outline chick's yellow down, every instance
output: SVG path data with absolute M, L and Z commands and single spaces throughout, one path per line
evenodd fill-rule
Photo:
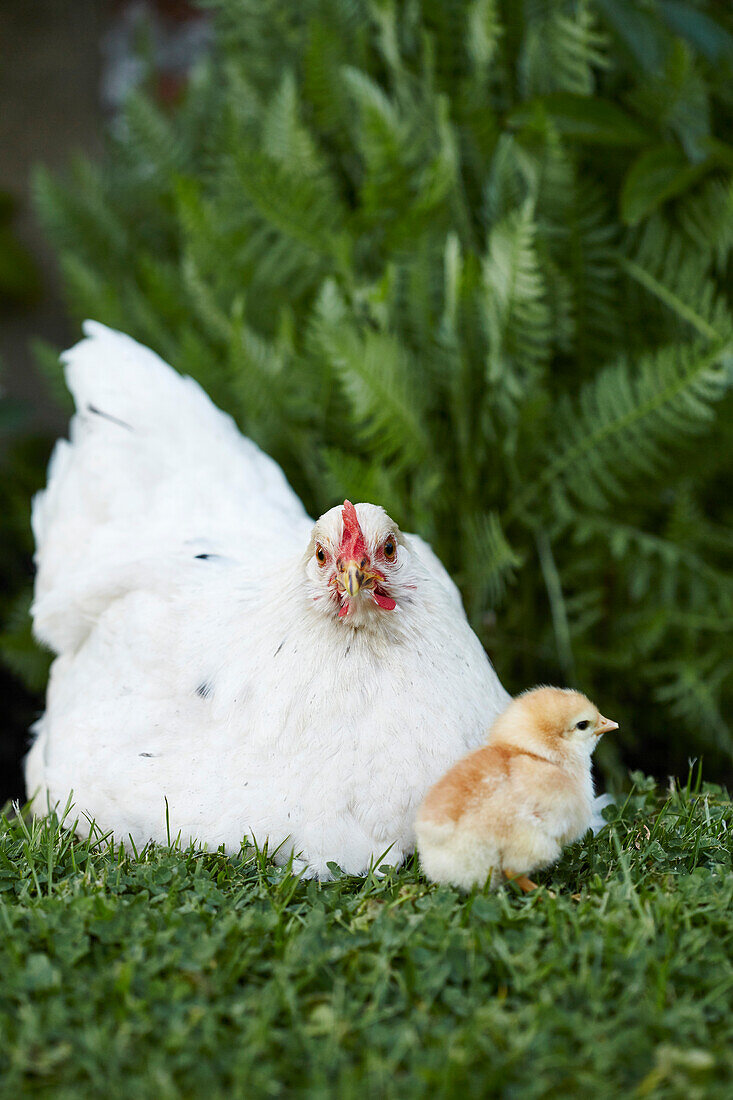
M 431 880 L 468 889 L 492 876 L 492 885 L 511 878 L 525 891 L 536 888 L 527 874 L 555 862 L 564 845 L 580 838 L 591 825 L 594 792 L 591 771 L 591 754 L 601 735 L 618 727 L 617 723 L 605 718 L 583 694 L 570 690 L 542 686 L 518 696 L 492 726 L 487 744 L 462 759 L 430 789 L 418 812 L 416 823 L 417 845 L 424 874 Z

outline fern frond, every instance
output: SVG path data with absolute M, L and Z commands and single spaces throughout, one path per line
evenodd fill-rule
M 607 36 L 596 28 L 596 19 L 590 3 L 585 0 L 573 4 L 557 3 L 552 0 L 535 0 L 533 17 L 529 22 L 519 61 L 520 88 L 525 96 L 540 95 L 561 91 L 584 95 L 592 94 L 595 82 L 595 70 L 607 67 Z
M 485 319 L 488 348 L 487 373 L 490 388 L 505 392 L 513 402 L 519 399 L 529 381 L 548 361 L 551 351 L 550 317 L 545 287 L 535 246 L 536 228 L 531 204 L 527 203 L 521 209 L 509 215 L 495 226 L 490 234 L 483 266 L 483 282 L 485 293 Z
M 230 338 L 231 326 L 230 320 L 217 301 L 211 288 L 201 275 L 192 256 L 187 256 L 182 259 L 181 274 L 189 305 L 203 326 L 213 343 L 226 344 Z
M 285 71 L 279 90 L 266 109 L 262 122 L 262 134 L 264 151 L 274 160 L 303 175 L 317 178 L 328 179 L 327 163 L 319 151 L 311 133 L 303 123 L 299 110 L 299 100 L 294 73 Z
M 693 163 L 701 161 L 707 153 L 707 140 L 710 134 L 711 117 L 709 92 L 702 70 L 691 49 L 683 39 L 677 37 L 672 40 L 662 66 L 645 74 L 629 98 L 642 115 L 646 116 L 663 133 L 674 134 Z
M 240 151 L 235 163 L 236 169 L 235 186 L 239 188 L 240 199 L 247 199 L 265 225 L 291 242 L 305 247 L 316 255 L 332 256 L 334 252 L 333 238 L 342 220 L 343 212 L 331 188 L 320 179 L 316 180 L 303 176 L 272 160 L 254 148 Z
M 633 372 L 625 360 L 603 371 L 583 388 L 577 403 L 566 397 L 557 407 L 554 432 L 555 445 L 536 481 L 519 494 L 508 511 L 513 518 L 549 493 L 569 494 L 582 506 L 601 509 L 612 499 L 621 499 L 634 478 L 649 478 L 659 473 L 668 461 L 669 452 L 704 430 L 714 417 L 714 406 L 733 385 L 733 341 L 720 347 L 685 346 L 665 348 L 644 357 Z
M 358 20 L 358 13 L 348 5 L 340 5 L 339 14 L 346 20 L 353 19 L 354 25 L 345 29 L 340 19 L 315 19 L 311 21 L 307 38 L 301 50 L 300 64 L 302 68 L 301 92 L 311 115 L 325 139 L 336 147 L 342 149 L 351 124 L 351 104 L 344 94 L 343 79 L 343 67 L 347 64 L 357 68 L 364 60 L 368 39 L 363 22 Z
M 134 92 L 126 102 L 121 124 L 124 128 L 127 148 L 139 171 L 155 177 L 170 178 L 182 171 L 185 164 L 186 154 L 180 131 L 172 125 L 147 97 Z
M 345 88 L 354 104 L 359 125 L 355 130 L 355 137 L 363 162 L 363 173 L 361 182 L 362 206 L 365 214 L 388 214 L 408 186 L 410 166 L 405 160 L 412 148 L 408 125 L 395 104 L 377 82 L 358 70 L 346 68 L 343 73 Z
M 84 241 L 84 252 L 96 265 L 111 255 L 119 259 L 127 255 L 130 238 L 128 228 L 118 214 L 106 200 L 103 177 L 95 166 L 79 163 L 74 168 L 72 187 L 61 186 L 44 168 L 37 168 L 33 175 L 34 198 L 40 219 L 46 230 L 60 249 L 78 248 L 80 240 Z
M 302 412 L 309 396 L 298 387 L 296 380 L 301 375 L 294 371 L 284 351 L 274 341 L 265 339 L 242 320 L 243 303 L 238 303 L 235 314 L 230 320 L 228 345 L 226 356 L 226 372 L 239 414 L 240 421 L 263 447 L 279 450 L 286 444 L 304 418 Z
M 619 262 L 625 272 L 676 316 L 682 322 L 710 341 L 724 342 L 733 335 L 733 318 L 728 304 L 717 283 L 707 275 L 705 259 L 686 250 L 684 239 L 674 235 L 662 227 L 659 221 L 651 220 L 641 240 L 635 258 L 621 257 Z
M 567 683 L 575 682 L 576 672 L 567 607 L 561 579 L 547 530 L 540 526 L 535 532 L 535 538 L 539 563 L 549 604 L 558 659 Z
M 497 0 L 473 0 L 469 3 L 466 15 L 466 52 L 473 63 L 481 81 L 488 72 L 497 52 L 504 30 L 501 20 Z
M 370 460 L 334 447 L 325 447 L 320 450 L 319 455 L 322 465 L 323 489 L 326 499 L 332 502 L 346 499 L 381 504 L 392 517 L 401 516 L 404 507 L 401 487 L 396 482 L 394 473 L 390 468 L 376 464 Z
M 575 325 L 574 341 L 579 360 L 587 366 L 609 359 L 609 350 L 618 345 L 622 326 L 619 297 L 619 266 L 616 246 L 618 233 L 601 188 L 589 181 L 576 183 L 571 192 L 571 202 L 565 216 L 567 234 L 560 242 L 565 252 L 565 263 L 571 267 L 573 314 Z
M 679 662 L 661 662 L 654 670 L 658 683 L 655 693 L 658 700 L 669 708 L 672 714 L 683 720 L 702 742 L 719 749 L 728 754 L 733 753 L 733 730 L 723 716 L 721 704 L 724 689 L 729 686 L 733 677 L 733 661 L 705 654 Z
M 66 300 L 74 316 L 80 321 L 88 315 L 113 327 L 122 328 L 129 323 L 120 293 L 98 279 L 94 267 L 72 253 L 62 253 L 60 263 L 64 280 Z
M 683 230 L 692 243 L 705 255 L 712 253 L 716 270 L 722 275 L 733 251 L 733 180 L 716 178 L 708 181 L 694 195 L 685 197 L 678 205 L 678 219 Z
M 358 428 L 359 438 L 385 460 L 390 459 L 398 466 L 417 467 L 430 447 L 421 412 L 422 403 L 418 381 L 412 364 L 401 342 L 391 335 L 367 330 L 362 334 L 349 326 L 337 330 L 321 328 L 319 342 L 327 360 L 340 382 Z
M 630 576 L 631 588 L 629 594 L 632 599 L 639 600 L 653 586 L 658 587 L 660 601 L 674 606 L 679 610 L 685 607 L 710 607 L 722 618 L 727 620 L 733 613 L 733 579 L 726 570 L 715 567 L 696 549 L 687 545 L 682 541 L 644 530 L 614 518 L 585 515 L 575 520 L 574 536 L 579 545 L 586 545 L 594 539 L 601 539 L 614 559 L 627 562 L 631 570 Z
M 501 605 L 508 587 L 514 582 L 517 572 L 524 563 L 523 555 L 511 546 L 505 534 L 499 517 L 496 512 L 492 511 L 479 515 L 469 516 L 465 522 L 466 551 L 464 557 L 474 570 L 479 562 L 479 585 L 471 585 L 472 593 L 471 617 L 476 618 L 487 610 L 496 608 Z

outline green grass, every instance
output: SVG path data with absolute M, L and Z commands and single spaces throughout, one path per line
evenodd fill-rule
M 131 857 L 102 839 L 80 840 L 54 820 L 31 823 L 7 813 L 0 823 L 0 1082 L 3 1095 L 126 1097 L 439 1096 L 728 1097 L 733 1089 L 733 805 L 722 789 L 693 782 L 670 793 L 639 777 L 625 805 L 608 811 L 609 827 L 567 850 L 561 863 L 542 877 L 543 889 L 525 899 L 512 887 L 465 896 L 424 883 L 415 865 L 364 880 L 343 876 L 328 884 L 301 881 L 250 849 L 237 856 L 155 847 Z

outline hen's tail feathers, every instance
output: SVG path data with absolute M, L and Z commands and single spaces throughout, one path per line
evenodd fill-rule
M 58 441 L 50 462 L 47 488 L 35 497 L 31 516 L 36 546 L 37 580 L 33 610 L 35 635 L 58 653 L 77 648 L 109 601 L 130 590 L 156 583 L 163 562 L 190 547 L 194 554 L 206 549 L 238 558 L 260 538 L 285 548 L 300 544 L 310 521 L 277 464 L 239 433 L 232 418 L 217 409 L 194 379 L 180 376 L 157 355 L 126 336 L 89 320 L 84 326 L 85 338 L 63 355 L 67 383 L 76 403 L 68 440 Z

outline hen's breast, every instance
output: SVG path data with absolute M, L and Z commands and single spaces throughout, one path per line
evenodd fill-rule
M 286 842 L 309 855 L 343 862 L 348 855 L 399 840 L 402 851 L 411 846 L 413 811 L 430 785 L 467 749 L 476 745 L 502 702 L 494 673 L 465 621 L 448 619 L 441 629 L 408 622 L 385 646 L 366 634 L 298 607 L 293 585 L 263 583 L 242 567 L 204 562 L 208 584 L 197 579 L 166 592 L 133 592 L 111 604 L 74 659 L 63 658 L 50 684 L 47 719 L 54 733 L 37 751 L 44 754 L 48 789 L 55 801 L 74 789 L 77 804 L 123 838 L 166 840 L 165 812 L 174 834 L 236 848 L 247 831 L 275 846 Z

